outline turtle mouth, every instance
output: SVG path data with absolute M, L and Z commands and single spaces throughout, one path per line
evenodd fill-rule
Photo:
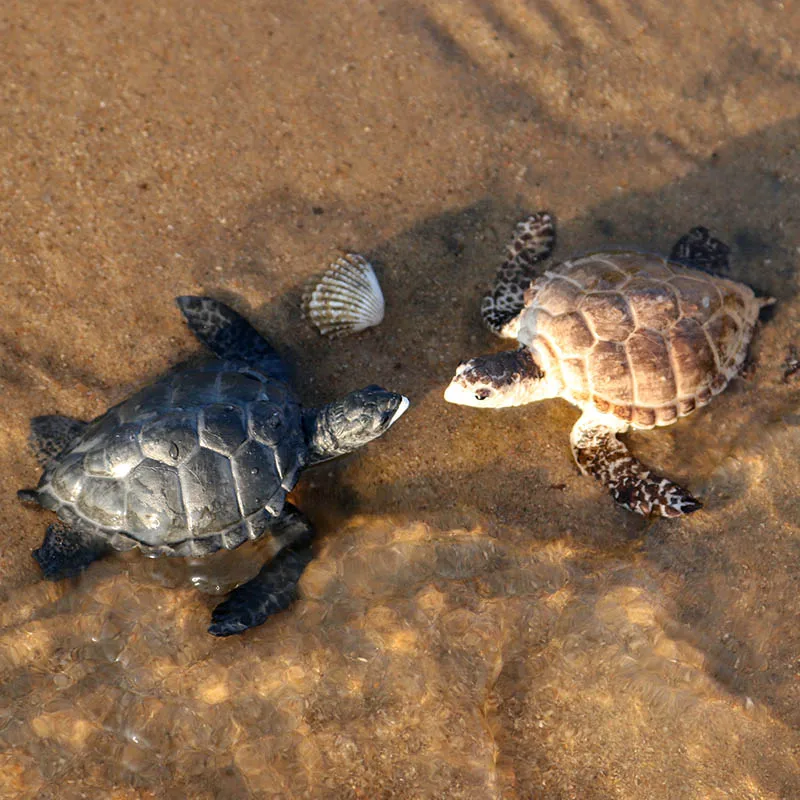
M 401 395 L 399 404 L 395 410 L 386 412 L 384 419 L 385 419 L 385 425 L 387 429 L 393 425 L 405 412 L 410 407 L 410 402 L 408 398 Z
M 463 396 L 466 390 L 465 382 L 457 380 L 459 376 L 456 376 L 447 387 L 444 393 L 444 401 L 456 404 L 460 403 Z

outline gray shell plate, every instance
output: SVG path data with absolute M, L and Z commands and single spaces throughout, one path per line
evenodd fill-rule
M 222 548 L 233 549 L 249 539 L 259 538 L 282 511 L 287 492 L 293 488 L 307 457 L 300 407 L 290 387 L 241 362 L 213 360 L 177 368 L 90 423 L 82 435 L 63 453 L 47 466 L 38 486 L 40 504 L 57 512 L 66 524 L 107 538 L 114 549 L 125 550 L 136 546 L 151 555 L 200 556 Z

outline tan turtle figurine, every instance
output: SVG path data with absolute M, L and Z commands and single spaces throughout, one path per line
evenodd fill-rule
M 740 372 L 761 308 L 775 300 L 757 297 L 750 287 L 718 275 L 728 269 L 728 247 L 698 226 L 678 241 L 668 257 L 625 249 L 598 252 L 557 264 L 536 278 L 532 268 L 549 257 L 555 242 L 555 227 L 550 215 L 539 212 L 519 224 L 491 293 L 482 301 L 481 314 L 486 325 L 501 337 L 518 339 L 521 348 L 463 361 L 444 394 L 448 402 L 483 408 L 514 406 L 561 396 L 583 411 L 570 434 L 573 453 L 580 470 L 600 480 L 620 505 L 642 515 L 680 516 L 697 510 L 702 504 L 683 488 L 649 470 L 630 454 L 617 435 L 626 431 L 667 425 L 709 403 Z

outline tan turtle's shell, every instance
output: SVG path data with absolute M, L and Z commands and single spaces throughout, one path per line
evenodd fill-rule
M 519 341 L 534 350 L 545 374 L 564 385 L 560 395 L 582 408 L 594 407 L 602 413 L 610 413 L 638 428 L 666 425 L 708 403 L 711 397 L 721 392 L 743 363 L 761 304 L 749 287 L 650 254 L 622 251 L 597 253 L 560 264 L 530 286 L 525 296 L 525 306 L 520 316 Z

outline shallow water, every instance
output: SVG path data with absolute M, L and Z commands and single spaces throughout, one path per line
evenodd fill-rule
M 800 69 L 795 42 L 800 10 L 780 3 L 683 4 L 680 14 L 649 2 L 583 2 L 291 3 L 63 2 L 47 9 L 13 1 L 2 13 L 0 192 L 0 373 L 4 411 L 0 425 L 0 796 L 14 798 L 791 798 L 800 795 L 800 634 L 798 630 L 800 380 L 784 380 L 783 362 L 798 339 Z M 90 419 L 177 361 L 198 351 L 171 300 L 185 293 L 209 293 L 235 304 L 295 360 L 301 396 L 313 404 L 374 381 L 410 395 L 414 406 L 387 436 L 348 459 L 307 472 L 295 498 L 316 524 L 320 538 L 296 606 L 243 636 L 218 641 L 204 633 L 216 595 L 260 567 L 258 546 L 198 565 L 119 555 L 60 585 L 43 582 L 30 555 L 52 517 L 18 505 L 14 492 L 38 479 L 26 442 L 29 417 L 54 412 Z M 670 428 L 628 438 L 638 457 L 703 497 L 705 509 L 684 520 L 647 522 L 620 510 L 572 465 L 567 434 L 578 413 L 561 400 L 491 414 L 445 405 L 440 396 L 460 358 L 502 347 L 480 328 L 478 302 L 516 220 L 542 207 L 559 217 L 559 255 L 625 242 L 663 251 L 693 224 L 705 224 L 734 248 L 732 274 L 780 301 L 755 341 L 753 368 L 708 407 Z M 349 340 L 323 340 L 299 318 L 300 289 L 342 249 L 365 253 L 375 263 L 388 303 L 383 325 Z

